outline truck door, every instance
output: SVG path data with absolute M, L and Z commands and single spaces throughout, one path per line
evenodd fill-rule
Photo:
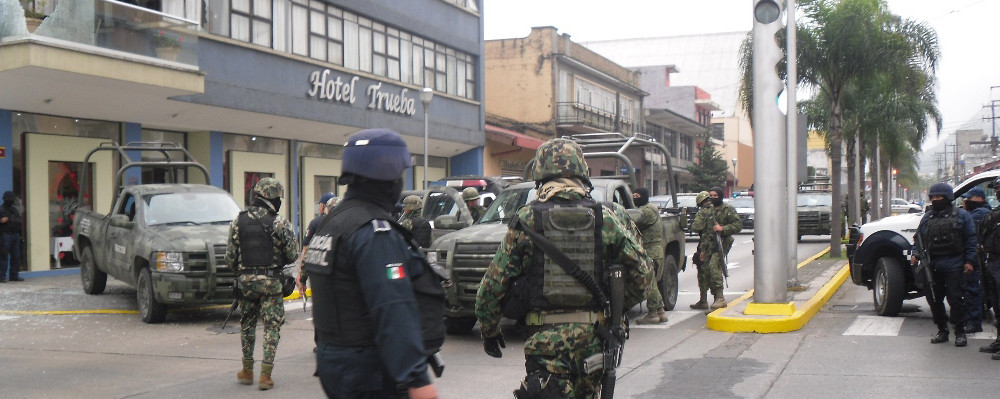
M 118 279 L 128 282 L 132 279 L 122 277 L 131 276 L 129 269 L 131 265 L 130 255 L 134 255 L 129 247 L 135 229 L 136 213 L 138 206 L 136 197 L 129 193 L 124 193 L 110 216 L 107 226 L 105 253 L 107 257 L 106 261 L 109 267 L 109 272 Z M 117 215 L 119 220 L 124 216 L 130 223 L 126 225 L 114 225 L 109 221 Z

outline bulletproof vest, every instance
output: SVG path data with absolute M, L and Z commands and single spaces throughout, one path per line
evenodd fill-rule
M 982 241 L 981 243 L 986 251 L 993 254 L 1000 254 L 1000 207 L 996 210 L 993 210 L 990 215 L 987 216 L 980 228 L 982 232 Z
M 313 312 L 316 335 L 321 342 L 338 346 L 355 347 L 374 346 L 374 326 L 355 269 L 354 260 L 348 255 L 347 240 L 359 229 L 377 225 L 394 230 L 403 236 L 410 248 L 412 257 L 420 260 L 423 270 L 419 275 L 409 276 L 420 315 L 422 333 L 426 353 L 430 354 L 437 351 L 443 343 L 445 334 L 444 318 L 445 294 L 441 284 L 443 279 L 432 271 L 408 231 L 389 219 L 392 215 L 377 206 L 358 200 L 346 200 L 323 219 L 310 243 L 303 268 L 308 272 L 313 285 L 314 308 Z
M 412 226 L 410 232 L 420 247 L 427 248 L 431 245 L 432 239 L 432 229 L 428 220 L 422 217 L 417 217 L 412 219 Z
M 251 218 L 247 211 L 239 212 L 237 225 L 239 230 L 241 264 L 244 269 L 257 268 L 268 268 L 273 267 L 274 246 L 273 239 L 273 224 L 276 216 L 269 213 L 259 219 Z
M 957 216 L 957 210 L 954 209 L 936 214 L 932 214 L 928 220 L 925 240 L 929 254 L 933 256 L 943 256 L 960 254 L 964 252 L 965 248 L 965 244 L 960 225 Z
M 577 202 L 554 201 L 536 202 L 531 205 L 534 221 L 533 229 L 550 241 L 559 251 L 566 255 L 584 272 L 591 275 L 599 282 L 603 281 L 600 277 L 603 272 L 603 245 L 601 232 L 603 224 L 603 210 L 601 204 L 589 199 Z M 593 310 L 601 310 L 602 306 L 585 285 L 568 273 L 554 260 L 545 254 L 541 248 L 534 245 L 532 263 L 528 270 L 527 301 L 529 308 L 537 310 L 570 309 Z

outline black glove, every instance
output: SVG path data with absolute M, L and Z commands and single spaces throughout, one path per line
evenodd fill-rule
M 502 333 L 500 333 L 493 337 L 483 337 L 483 345 L 485 353 L 492 357 L 497 358 L 502 358 L 502 353 L 500 349 L 506 347 L 504 339 Z

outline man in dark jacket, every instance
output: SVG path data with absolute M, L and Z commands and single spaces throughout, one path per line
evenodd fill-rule
M 23 223 L 23 216 L 16 204 L 17 197 L 13 191 L 5 191 L 2 197 L 3 202 L 0 208 L 0 284 L 8 281 L 24 281 L 18 276 L 21 266 L 22 251 L 21 234 Z M 7 275 L 9 269 L 9 280 Z
M 964 328 L 966 333 L 973 333 L 982 332 L 982 315 L 984 304 L 980 279 L 983 265 L 979 264 L 977 259 L 974 270 L 963 277 L 963 297 L 967 306 L 968 318 Z M 977 232 L 985 217 L 989 214 L 991 208 L 986 201 L 985 191 L 979 187 L 974 187 L 963 195 L 964 201 L 964 207 L 970 214 L 974 220 Z
M 948 318 L 943 302 L 947 298 L 956 327 L 955 345 L 962 348 L 968 344 L 964 327 L 967 317 L 966 307 L 962 297 L 963 292 L 962 288 L 963 274 L 971 273 L 976 263 L 976 253 L 977 239 L 974 222 L 971 215 L 963 209 L 955 207 L 952 203 L 954 196 L 952 186 L 945 183 L 936 183 L 930 187 L 928 195 L 932 203 L 930 210 L 923 215 L 914 238 L 913 253 L 919 253 L 925 244 L 931 261 L 930 267 L 933 273 L 933 283 L 926 286 L 928 300 L 938 332 L 930 341 L 935 344 L 949 341 Z M 917 265 L 918 257 L 914 255 L 911 259 L 912 265 Z

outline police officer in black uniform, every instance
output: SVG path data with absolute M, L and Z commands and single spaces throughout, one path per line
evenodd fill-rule
M 2 197 L 3 202 L 0 208 L 0 251 L 0 282 L 4 283 L 8 281 L 7 273 L 9 268 L 9 281 L 24 281 L 19 275 L 22 256 L 22 243 L 21 234 L 23 223 L 23 217 L 21 211 L 16 203 L 17 197 L 13 191 L 5 191 Z
M 981 247 L 986 252 L 987 260 L 982 270 L 983 287 L 989 289 L 984 289 L 984 293 L 988 295 L 987 299 L 991 302 L 995 317 L 996 325 L 1000 326 L 1000 311 L 997 310 L 1000 303 L 1000 268 L 1000 206 L 990 212 L 983 220 L 980 225 L 979 236 Z M 1000 360 L 1000 331 L 996 340 L 985 346 L 980 347 L 979 352 L 992 353 L 992 360 Z M 996 190 L 997 199 L 1000 199 L 1000 176 L 988 186 Z
M 318 377 L 327 396 L 338 398 L 395 398 L 399 397 L 432 398 L 437 396 L 436 389 L 428 375 L 428 355 L 440 347 L 444 337 L 443 315 L 444 293 L 438 279 L 426 284 L 434 274 L 406 231 L 393 222 L 391 212 L 399 199 L 403 186 L 402 173 L 413 164 L 405 143 L 397 133 L 386 129 L 369 129 L 354 134 L 345 145 L 342 162 L 343 173 L 338 183 L 348 185 L 343 200 L 320 224 L 307 250 L 304 267 L 311 280 L 314 297 L 313 316 L 314 320 Z M 438 300 L 431 307 L 438 322 L 428 322 L 421 297 L 434 297 Z
M 928 284 L 926 289 L 933 290 L 933 300 L 927 295 L 934 321 L 938 328 L 937 334 L 932 338 L 931 343 L 941 343 L 949 340 L 948 317 L 944 307 L 943 301 L 946 296 L 952 313 L 951 319 L 955 322 L 955 346 L 962 347 L 967 346 L 967 339 L 964 327 L 967 317 L 966 308 L 963 298 L 963 274 L 972 273 L 976 260 L 977 234 L 972 216 L 966 211 L 953 205 L 954 196 L 952 187 L 945 183 L 936 183 L 929 188 L 928 194 L 932 204 L 930 210 L 926 212 L 920 222 L 914 239 L 913 254 L 919 253 L 922 241 L 931 259 L 931 269 L 933 273 L 933 285 Z M 912 256 L 911 263 L 917 265 L 917 256 Z

